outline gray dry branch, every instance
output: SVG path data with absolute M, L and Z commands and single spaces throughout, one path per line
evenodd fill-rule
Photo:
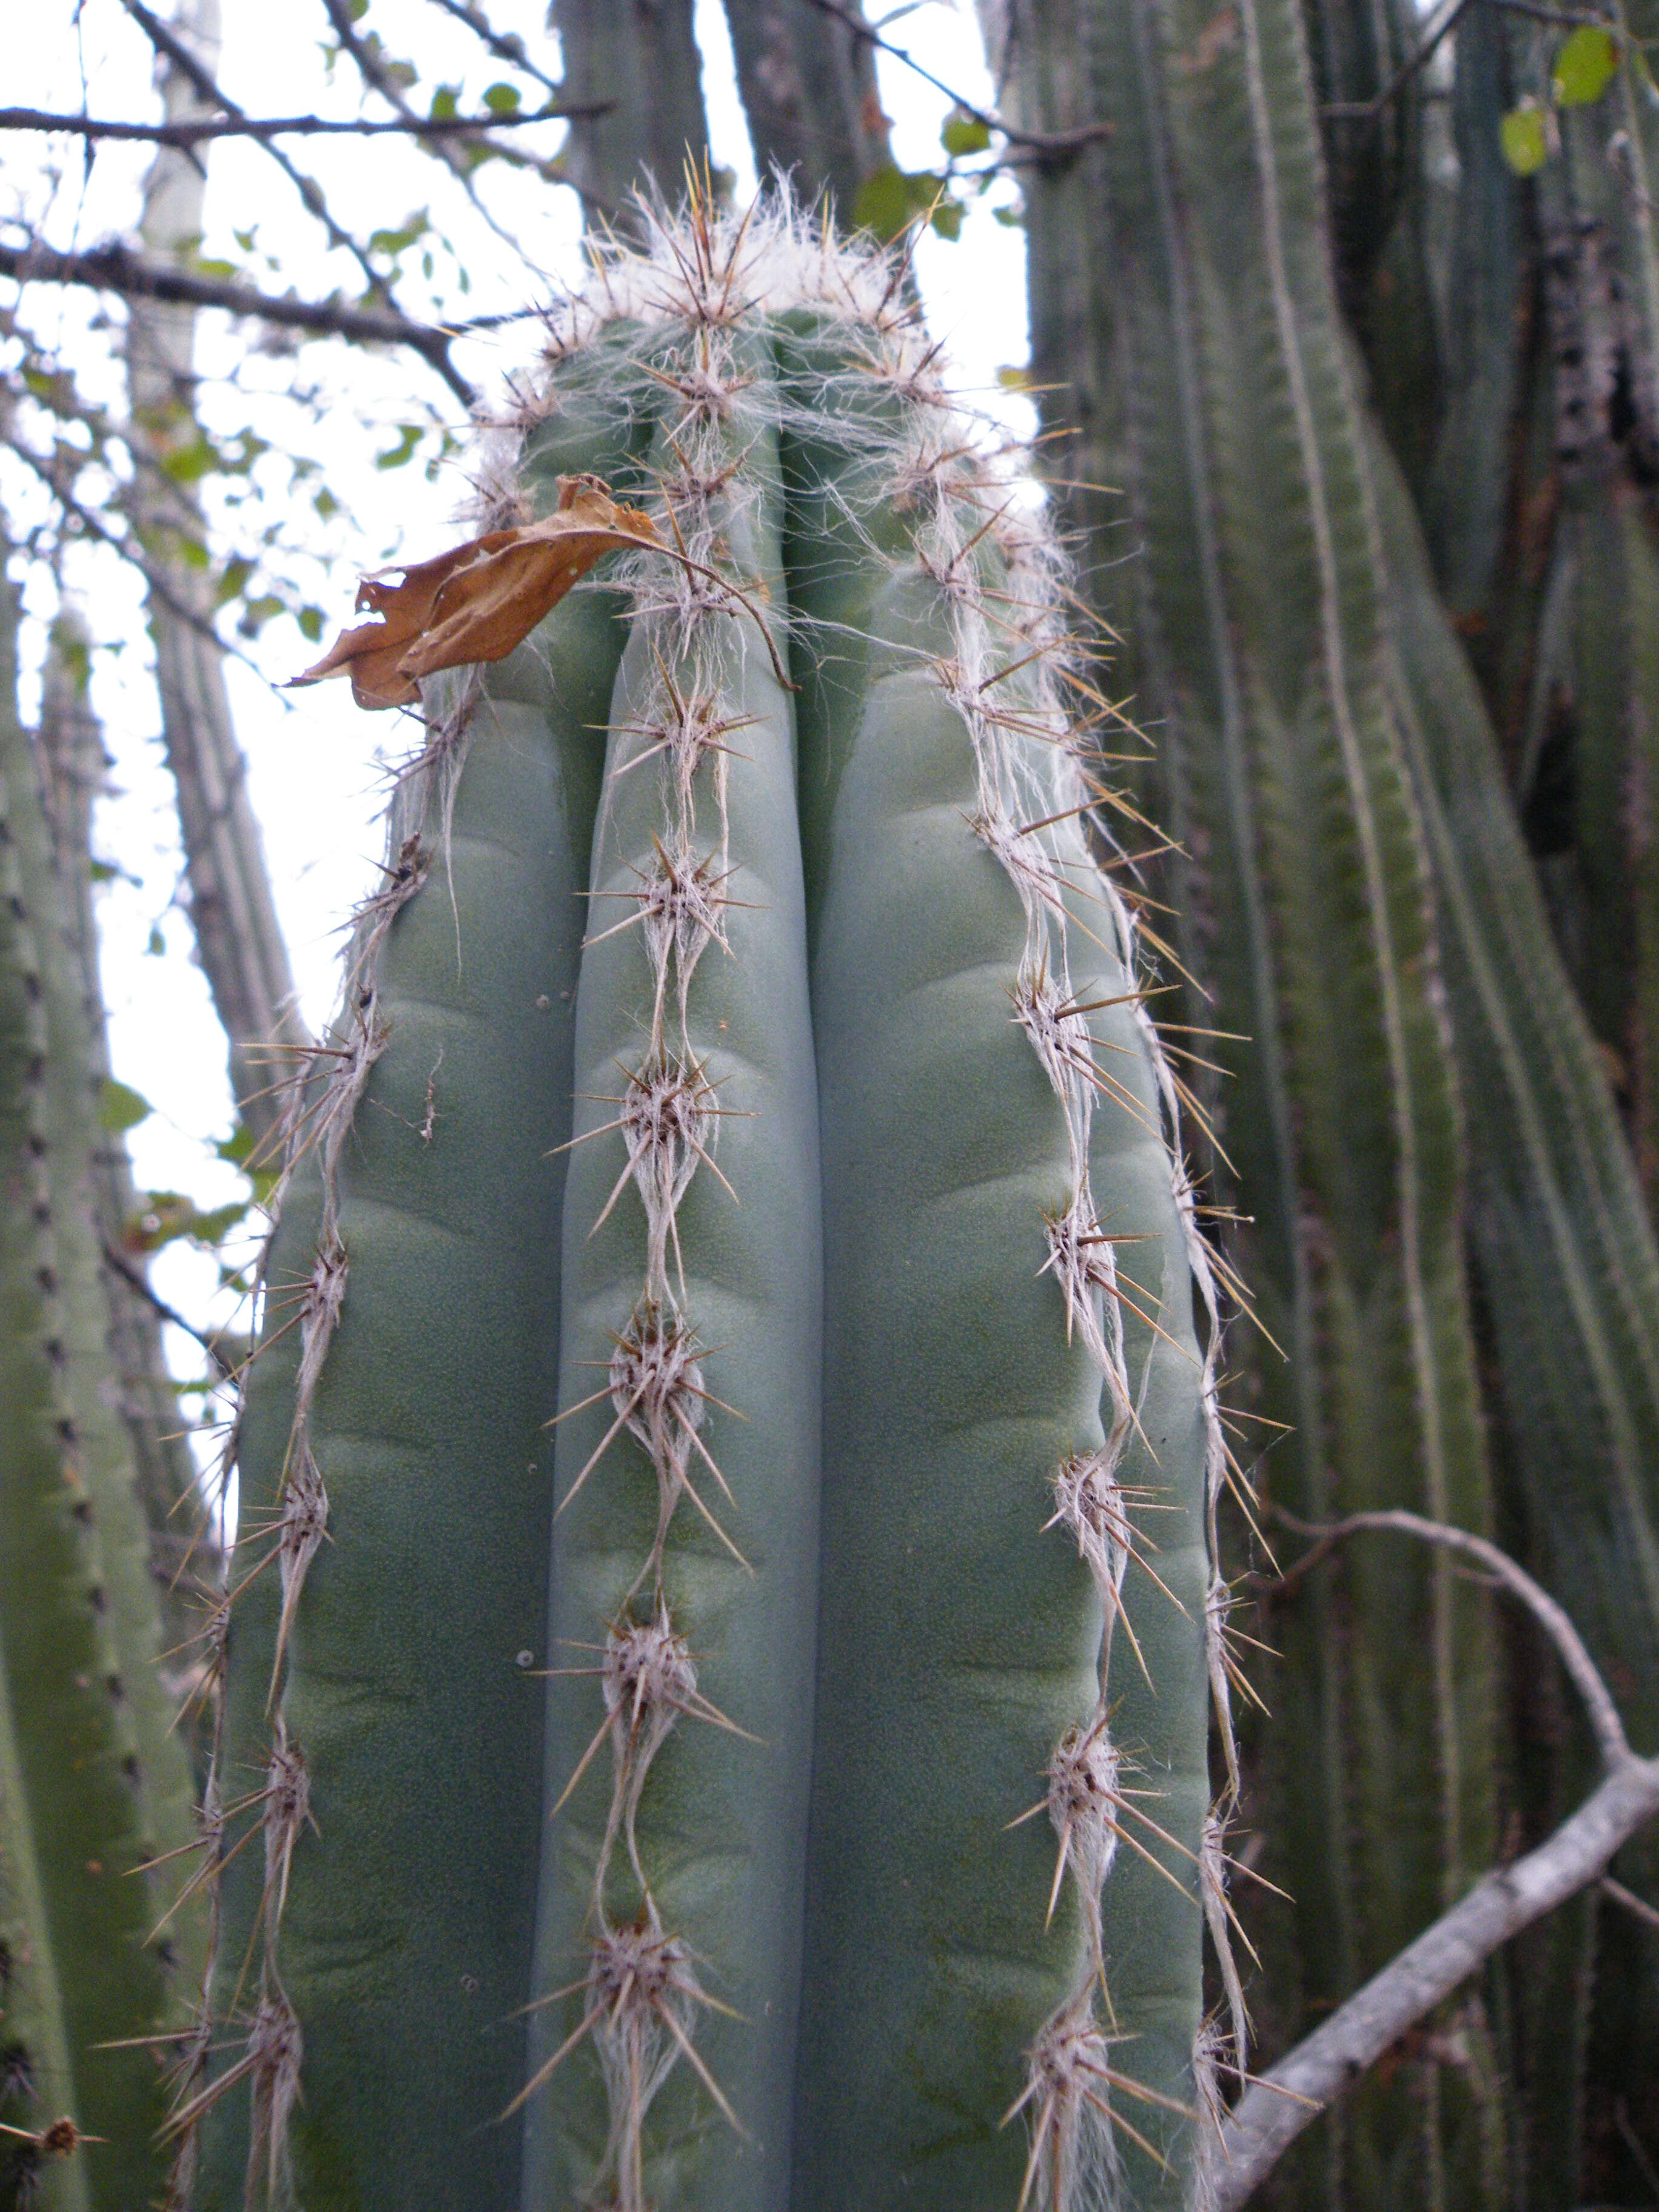
M 1293 2141 L 1413 2027 L 1429 2014 L 1508 1941 L 1599 1879 L 1620 1846 L 1659 1814 L 1659 1757 L 1642 1757 L 1631 1749 L 1613 1700 L 1572 1624 L 1559 1605 L 1509 1556 L 1484 1539 L 1403 1510 L 1356 1515 L 1327 1528 L 1291 1524 L 1319 1540 L 1284 1579 L 1294 1583 L 1334 1544 L 1354 1534 L 1384 1531 L 1404 1534 L 1472 1559 L 1526 1604 L 1546 1631 L 1583 1698 L 1601 1756 L 1604 1778 L 1585 1803 L 1541 1845 L 1510 1864 L 1494 1869 L 1275 2066 L 1251 2081 L 1219 2129 L 1208 2202 L 1213 2212 L 1232 2212 L 1245 2204 Z
M 282 136 L 395 136 L 421 139 L 456 138 L 484 132 L 605 112 L 610 102 L 550 103 L 538 109 L 470 116 L 407 116 L 387 120 L 329 119 L 311 113 L 281 117 L 222 116 L 157 124 L 102 118 L 22 107 L 0 108 L 0 131 L 61 133 L 88 140 L 134 142 L 186 149 L 225 137 L 266 139 Z

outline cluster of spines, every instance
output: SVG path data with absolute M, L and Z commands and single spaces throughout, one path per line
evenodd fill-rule
M 293 1856 L 313 1818 L 305 1749 L 291 1735 L 283 1705 L 285 1656 L 307 1572 L 328 1534 L 328 1491 L 309 1438 L 313 1407 L 346 1294 L 349 1263 L 340 1224 L 342 1166 L 362 1097 L 390 1033 L 377 1001 L 380 950 L 398 915 L 426 883 L 434 853 L 424 830 L 435 816 L 443 839 L 465 755 L 477 685 L 467 684 L 400 779 L 417 827 L 401 841 L 382 884 L 359 908 L 351 937 L 341 1011 L 327 1037 L 297 1057 L 282 1122 L 283 1171 L 269 1203 L 270 1219 L 260 1275 L 266 1314 L 259 1353 L 297 1329 L 299 1347 L 293 1408 L 276 1507 L 263 1522 L 245 1511 L 223 1598 L 213 1609 L 202 1634 L 207 1656 L 191 1697 L 211 1701 L 212 1751 L 199 1819 L 202 1860 L 173 1909 L 203 1887 L 209 1894 L 208 1965 L 193 2030 L 179 2052 L 169 2129 L 175 2142 L 167 2203 L 177 2212 L 193 2200 L 201 2123 L 214 2104 L 246 2083 L 250 2099 L 248 2186 L 276 2199 L 288 2170 L 289 2119 L 300 2094 L 304 2037 L 283 1982 L 280 1939 Z M 271 1735 L 264 1770 L 253 1790 L 226 1796 L 224 1663 L 236 1600 L 256 1577 L 276 1569 L 282 1595 L 267 1699 Z M 222 1881 L 227 1865 L 257 1840 L 264 1873 L 253 1930 L 223 2021 L 215 2018 L 214 1984 L 227 1963 L 220 1954 Z M 268 1269 L 284 1201 L 302 1164 L 314 1162 L 322 1199 L 310 1273 L 290 1285 L 272 1282 Z M 210 2067 L 216 2027 L 241 2042 L 240 2055 L 216 2072 Z M 223 1465 L 234 1464 L 240 1421 L 226 1441 Z

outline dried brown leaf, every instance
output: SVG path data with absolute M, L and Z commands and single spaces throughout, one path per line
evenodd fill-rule
M 362 580 L 355 607 L 377 618 L 343 631 L 323 659 L 293 680 L 295 688 L 349 672 L 358 706 L 378 709 L 412 704 L 418 699 L 418 678 L 447 668 L 503 659 L 605 553 L 622 546 L 657 548 L 661 542 L 647 514 L 615 501 L 605 483 L 591 475 L 560 478 L 558 505 L 552 514 L 532 525 L 485 533 L 426 562 L 385 570 Z M 387 585 L 381 577 L 401 574 L 402 582 Z

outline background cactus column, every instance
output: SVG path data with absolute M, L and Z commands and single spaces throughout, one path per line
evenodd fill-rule
M 60 2165 L 15 2136 L 0 2139 L 0 2185 L 21 2192 L 37 2170 L 49 2203 L 141 2203 L 155 2194 L 163 2167 L 155 2147 L 171 2015 L 167 1965 L 190 1966 L 200 1938 L 189 1915 L 164 1947 L 149 1942 L 161 1908 L 144 1863 L 190 1838 L 191 1781 L 181 1744 L 167 1732 L 172 1706 L 155 1672 L 160 1628 L 129 1440 L 118 1408 L 88 1181 L 94 1085 L 77 980 L 69 976 L 63 914 L 32 749 L 17 720 L 15 600 L 0 582 L 0 1939 L 16 1972 L 16 2010 L 5 1978 L 0 2118 L 35 2134 L 61 2118 L 103 2139 Z

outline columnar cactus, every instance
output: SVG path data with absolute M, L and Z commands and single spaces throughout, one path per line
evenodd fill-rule
M 243 1518 L 213 1816 L 221 1857 L 220 1943 L 197 2081 L 178 2112 L 180 2197 L 346 2207 L 988 2208 L 1185 2203 L 1195 2184 L 1213 2037 L 1200 2027 L 1202 1927 L 1224 1934 L 1219 1812 L 1208 1812 L 1206 1680 L 1226 1709 L 1225 1605 L 1210 1540 L 1224 1456 L 1215 1412 L 1216 1307 L 1133 926 L 1113 883 L 1109 721 L 1065 622 L 1065 580 L 1038 514 L 949 402 L 895 267 L 818 236 L 785 205 L 731 219 L 700 205 L 605 258 L 568 309 L 497 475 L 496 532 L 370 595 L 386 619 L 342 643 L 371 700 L 523 635 L 578 525 L 623 558 L 560 602 L 510 659 L 425 684 L 428 740 L 394 799 L 386 880 L 359 920 L 341 1018 L 301 1100 L 241 1450 Z
M 156 1668 L 160 1622 L 128 1432 L 120 1415 L 90 1193 L 94 1077 L 32 748 L 17 719 L 14 602 L 0 580 L 0 2204 L 125 2208 L 152 2202 L 165 2168 L 156 2147 L 170 2019 L 169 1960 L 190 1969 L 195 1924 L 188 1910 L 152 1942 L 162 1905 L 145 1866 L 192 1837 L 191 1777 Z

